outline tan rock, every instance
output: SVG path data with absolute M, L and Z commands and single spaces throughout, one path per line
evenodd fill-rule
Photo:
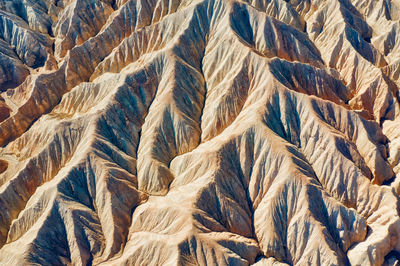
M 400 219 L 398 210 L 400 190 L 400 106 L 399 90 L 400 53 L 399 1 L 247 0 L 62 0 L 58 1 L 0 0 L 0 265 L 393 265 L 397 265 L 400 248 Z

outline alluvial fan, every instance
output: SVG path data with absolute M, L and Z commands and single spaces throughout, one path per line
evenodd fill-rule
M 400 0 L 0 0 L 0 265 L 342 265 L 398 265 L 400 258 Z

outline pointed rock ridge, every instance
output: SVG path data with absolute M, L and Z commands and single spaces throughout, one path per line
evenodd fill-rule
M 399 19 L 400 3 L 396 0 L 338 0 L 330 1 L 308 0 L 115 0 L 0 0 L 0 265 L 46 264 L 51 265 L 390 265 L 399 264 L 400 236 L 399 198 L 400 192 L 400 32 Z
M 91 37 L 96 35 L 100 30 L 107 20 L 108 16 L 112 13 L 113 9 L 108 5 L 99 0 L 91 0 L 79 1 L 75 0 L 67 5 L 63 11 L 59 15 L 57 22 L 52 30 L 56 36 L 55 47 L 55 56 L 63 58 L 67 52 L 75 46 L 79 45 Z

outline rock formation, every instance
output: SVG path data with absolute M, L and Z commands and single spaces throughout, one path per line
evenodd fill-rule
M 49 0 L 0 0 L 0 265 L 341 265 L 398 265 L 400 258 L 400 0 Z

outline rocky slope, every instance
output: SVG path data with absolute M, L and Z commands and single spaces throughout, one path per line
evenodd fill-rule
M 398 265 L 400 258 L 400 94 L 400 0 L 0 0 L 0 265 L 381 265 Z

